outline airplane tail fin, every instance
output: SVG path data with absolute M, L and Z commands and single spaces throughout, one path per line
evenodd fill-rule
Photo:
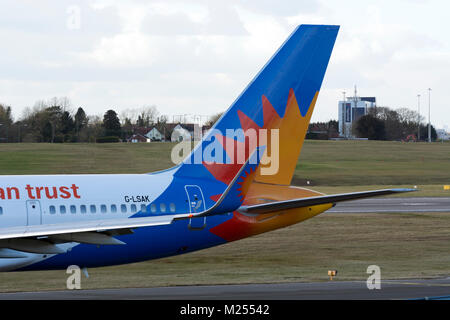
M 309 122 L 323 79 L 338 32 L 339 26 L 313 25 L 300 25 L 291 35 L 207 134 L 177 169 L 175 176 L 217 180 L 223 183 L 224 191 L 233 180 L 255 150 L 259 147 L 265 147 L 259 156 L 261 161 L 254 179 L 261 182 L 284 184 L 290 184 Z M 271 163 L 275 155 L 278 159 L 278 164 Z M 274 164 L 276 168 L 269 170 Z M 278 131 L 278 142 L 276 137 Z

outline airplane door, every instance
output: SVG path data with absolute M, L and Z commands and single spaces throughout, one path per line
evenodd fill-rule
M 28 200 L 27 202 L 26 200 L 27 216 L 27 225 L 38 225 L 42 224 L 42 216 L 40 202 L 36 200 Z
M 194 214 L 199 213 L 205 210 L 205 206 L 203 194 L 199 186 L 193 185 L 186 185 L 185 188 L 187 195 L 189 205 L 190 213 Z M 200 217 L 196 218 L 189 218 L 188 228 L 192 230 L 203 230 L 206 226 L 206 217 Z

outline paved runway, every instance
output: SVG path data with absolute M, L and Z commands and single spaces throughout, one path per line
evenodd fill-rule
M 327 211 L 329 213 L 366 213 L 389 212 L 450 212 L 450 197 L 423 197 L 421 198 L 413 197 L 411 198 L 377 198 L 365 199 L 339 203 L 333 208 Z
M 445 279 L 421 280 L 387 280 L 381 282 L 381 289 L 369 290 L 365 281 L 336 281 L 309 283 L 256 284 L 244 285 L 192 286 L 149 288 L 136 288 L 89 290 L 74 290 L 24 293 L 6 293 L 0 294 L 0 300 L 32 299 L 51 300 L 84 299 L 93 300 L 123 299 L 174 300 L 308 300 L 385 299 L 417 299 L 429 297 L 437 297 L 450 296 L 450 278 Z

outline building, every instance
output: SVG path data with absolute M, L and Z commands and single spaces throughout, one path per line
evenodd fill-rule
M 199 125 L 198 124 L 190 123 L 177 123 L 173 128 L 171 132 L 171 136 L 170 140 L 173 142 L 188 141 L 200 141 L 202 137 L 202 131 Z M 168 124 L 170 126 L 174 124 Z
M 182 141 L 200 141 L 202 138 L 202 128 L 198 124 L 190 123 L 165 123 L 158 126 L 154 126 L 150 128 L 135 128 L 133 136 L 127 139 L 127 141 L 132 142 L 140 142 L 163 141 L 179 142 Z
M 355 96 L 345 98 L 344 94 L 344 100 L 338 102 L 338 114 L 339 132 L 340 136 L 348 138 L 352 138 L 356 135 L 353 132 L 353 126 L 356 121 L 361 117 L 368 114 L 369 110 L 376 107 L 376 97 L 358 97 L 356 93 L 356 86 L 355 89 Z
M 192 139 L 192 137 L 189 131 L 185 128 L 179 124 L 177 124 L 173 129 L 172 133 L 171 134 L 171 140 L 172 142 L 191 141 Z
M 129 142 L 134 143 L 142 143 L 151 142 L 151 139 L 146 137 L 146 136 L 139 134 L 133 134 L 128 140 Z
M 202 130 L 200 126 L 196 123 L 184 123 L 180 125 L 189 132 L 193 141 L 200 141 L 202 138 Z
M 438 141 L 439 140 L 450 140 L 450 132 L 448 132 L 444 129 L 437 129 L 436 132 Z
M 153 128 L 144 135 L 152 141 L 163 141 L 164 139 L 163 134 L 155 127 L 154 126 Z

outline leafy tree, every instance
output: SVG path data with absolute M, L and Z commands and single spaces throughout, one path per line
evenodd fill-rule
M 44 134 L 45 141 L 55 142 L 55 137 L 58 136 L 57 140 L 60 142 L 65 139 L 62 138 L 63 116 L 63 109 L 59 106 L 52 106 L 44 109 L 44 116 L 46 119 L 44 127 L 43 136 Z
M 405 108 L 401 108 L 394 110 L 387 107 L 378 107 L 371 110 L 369 114 L 383 121 L 385 128 L 385 140 L 402 140 L 413 133 L 417 137 L 419 124 L 420 122 L 420 135 L 419 140 L 426 141 L 428 138 L 428 130 L 426 124 L 422 123 L 424 118 L 415 111 Z M 437 136 L 436 132 L 432 126 L 432 140 L 436 140 Z
M 79 107 L 74 117 L 74 120 L 75 130 L 77 133 L 78 134 L 82 129 L 86 127 L 88 123 L 88 119 L 84 110 L 82 109 L 84 108 Z
M 420 135 L 419 140 L 422 141 L 428 141 L 428 124 L 421 124 L 420 129 Z M 431 125 L 431 137 L 432 141 L 435 141 L 437 138 L 437 133 L 433 125 Z
M 10 129 L 13 123 L 13 121 L 11 111 L 11 107 L 0 104 L 0 141 L 3 142 L 8 142 L 10 139 Z
M 69 134 L 73 132 L 75 128 L 75 124 L 73 119 L 71 115 L 68 111 L 64 111 L 62 114 L 61 119 L 61 130 L 63 134 Z
M 384 134 L 386 140 L 400 140 L 405 137 L 402 129 L 399 125 L 400 123 L 400 119 L 399 115 L 396 111 L 391 109 L 387 107 L 378 107 L 374 109 L 370 114 L 383 121 L 384 125 Z
M 116 112 L 113 110 L 108 110 L 104 115 L 103 121 L 104 135 L 105 136 L 115 136 L 120 137 L 121 135 L 121 124 Z
M 12 111 L 10 106 L 6 106 L 2 104 L 0 104 L 0 122 L 2 125 L 9 124 L 7 125 L 12 125 L 13 121 L 12 116 Z
M 327 122 L 314 122 L 309 124 L 308 129 L 306 136 L 306 139 L 323 140 L 327 140 L 331 138 L 336 138 L 339 136 L 338 127 L 338 122 L 335 120 L 331 120 Z
M 133 125 L 130 118 L 125 118 L 125 119 L 122 126 L 122 138 L 125 139 L 133 134 Z
M 374 116 L 370 114 L 360 117 L 356 123 L 356 131 L 358 137 L 367 138 L 370 140 L 385 140 L 386 136 L 385 127 L 385 123 L 381 120 Z
M 87 127 L 83 129 L 80 133 L 80 141 L 92 142 L 96 142 L 96 139 L 101 136 L 104 135 L 104 131 L 102 118 L 99 116 L 88 116 L 88 123 Z

